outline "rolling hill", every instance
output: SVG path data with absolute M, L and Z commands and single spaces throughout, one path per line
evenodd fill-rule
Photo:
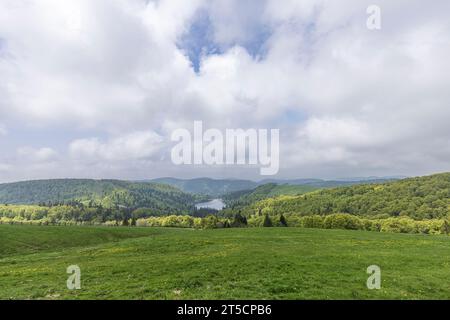
M 112 207 L 119 206 L 133 208 L 145 207 L 163 211 L 178 213 L 187 213 L 191 211 L 197 199 L 194 195 L 188 194 L 174 187 L 166 185 L 153 183 L 141 183 L 111 180 L 60 179 L 62 180 L 42 180 L 21 182 L 4 184 L 0 184 L 0 204 L 56 204 L 78 202 L 88 205 L 93 205 L 107 207 Z
M 406 177 L 396 176 L 391 177 L 362 177 L 341 179 L 333 180 L 311 179 L 290 179 L 286 180 L 274 179 L 266 179 L 259 182 L 260 185 L 265 184 L 271 183 L 275 183 L 279 185 L 290 185 L 294 186 L 299 185 L 312 187 L 317 189 L 324 188 L 332 188 L 344 186 L 349 186 L 362 184 L 366 184 L 383 183 L 403 179 Z
M 188 179 L 166 178 L 162 178 L 151 180 L 151 182 L 167 184 L 178 188 L 185 192 L 196 194 L 201 194 L 213 197 L 221 197 L 228 194 L 237 193 L 241 191 L 245 194 L 258 187 L 263 185 L 272 184 L 292 186 L 303 186 L 307 189 L 312 190 L 312 189 L 329 188 L 362 184 L 377 183 L 381 183 L 398 179 L 397 177 L 388 177 L 384 178 L 373 177 L 365 178 L 354 178 L 338 180 L 306 179 L 292 179 L 288 180 L 278 179 L 267 179 L 256 182 L 250 180 L 228 179 L 218 179 L 204 178 Z M 278 188 L 279 194 L 297 194 L 296 188 L 289 189 L 288 187 Z M 282 190 L 288 193 L 283 193 Z
M 378 184 L 373 183 L 328 189 L 324 189 L 298 196 L 281 196 L 253 202 L 243 208 L 239 208 L 245 215 L 251 215 L 260 210 L 270 215 L 283 214 L 291 214 L 303 216 L 312 215 L 327 215 L 335 213 L 345 213 L 358 216 L 376 218 L 385 218 L 403 216 L 407 216 L 414 219 L 432 219 L 450 216 L 450 173 L 443 173 L 430 176 L 413 178 Z
M 227 194 L 222 197 L 227 206 L 235 208 L 244 206 L 249 205 L 255 202 L 268 198 L 272 198 L 281 195 L 300 195 L 317 190 L 317 188 L 312 186 L 304 185 L 279 185 L 275 183 L 267 183 L 269 184 L 262 185 L 252 190 L 247 190 L 239 191 Z
M 151 180 L 151 182 L 167 184 L 178 188 L 185 192 L 196 194 L 200 194 L 207 195 L 213 197 L 219 197 L 227 193 L 245 190 L 253 189 L 257 187 L 258 183 L 248 180 L 243 180 L 225 179 L 219 180 L 207 178 L 190 179 L 186 180 L 173 178 L 162 178 L 158 179 Z

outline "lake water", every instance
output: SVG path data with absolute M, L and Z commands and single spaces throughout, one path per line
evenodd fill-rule
M 208 202 L 200 203 L 196 204 L 196 208 L 199 209 L 204 208 L 208 208 L 218 210 L 220 211 L 221 210 L 225 207 L 225 203 L 221 200 L 223 199 L 215 199 L 213 200 Z

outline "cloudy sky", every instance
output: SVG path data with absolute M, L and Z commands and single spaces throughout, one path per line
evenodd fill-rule
M 280 178 L 307 177 L 333 178 L 357 176 L 419 175 L 450 170 L 450 4 L 448 0 L 421 1 L 415 0 L 214 0 L 0 0 L 0 181 L 64 177 L 142 179 L 166 176 L 189 177 L 232 177 L 260 179 L 258 168 L 242 166 L 174 166 L 170 160 L 171 134 L 177 128 L 192 128 L 194 120 L 201 120 L 207 128 L 280 128 Z M 368 6 L 373 4 L 381 8 L 382 30 L 369 30 L 366 25 Z

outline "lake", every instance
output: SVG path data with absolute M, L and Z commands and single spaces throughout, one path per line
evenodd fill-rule
M 220 211 L 221 210 L 225 207 L 225 203 L 221 200 L 223 199 L 215 199 L 208 202 L 200 203 L 196 204 L 196 207 L 197 209 L 206 208 L 218 210 Z

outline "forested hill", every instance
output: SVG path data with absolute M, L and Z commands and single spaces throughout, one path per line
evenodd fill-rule
M 283 196 L 262 200 L 251 204 L 243 208 L 239 208 L 245 215 L 252 215 L 259 211 L 272 215 L 281 214 L 316 215 L 326 215 L 336 213 L 346 213 L 364 217 L 383 218 L 402 216 L 408 216 L 415 219 L 429 219 L 447 217 L 450 213 L 450 173 L 446 173 L 429 176 L 405 179 L 393 182 L 378 184 L 368 184 L 330 189 L 324 189 L 303 195 L 297 196 Z
M 167 185 L 152 183 L 138 183 L 114 180 L 60 179 L 62 180 L 42 180 L 21 182 L 4 184 L 0 184 L 0 204 L 56 204 L 78 202 L 88 205 L 108 207 L 120 206 L 132 208 L 145 207 L 173 213 L 186 213 L 192 209 L 196 199 L 194 195 L 185 193 L 178 189 Z
M 299 195 L 314 191 L 320 188 L 315 187 L 306 185 L 290 185 L 286 184 L 282 185 L 279 185 L 275 183 L 269 183 L 258 187 L 252 190 L 248 190 L 238 191 L 226 194 L 222 197 L 227 206 L 227 207 L 231 207 L 236 208 L 252 204 L 253 203 L 264 199 L 271 198 L 282 195 Z
M 161 183 L 171 185 L 189 193 L 208 195 L 212 197 L 221 197 L 228 196 L 233 193 L 232 198 L 239 194 L 243 195 L 251 192 L 258 187 L 268 185 L 277 185 L 284 186 L 278 190 L 280 194 L 296 194 L 299 187 L 310 191 L 316 189 L 372 183 L 381 183 L 397 179 L 396 177 L 390 177 L 382 178 L 372 177 L 370 178 L 358 178 L 346 180 L 336 180 L 304 179 L 283 180 L 275 179 L 267 179 L 257 182 L 248 180 L 232 179 L 222 179 L 200 178 L 192 179 L 162 178 L 151 180 L 151 182 Z M 264 190 L 256 190 L 256 193 L 267 191 L 268 187 L 264 187 Z M 300 186 L 290 188 L 287 186 Z M 272 196 L 277 195 L 275 191 Z
M 159 179 L 152 180 L 152 182 L 161 183 L 167 184 L 178 188 L 186 192 L 197 194 L 202 194 L 211 196 L 216 197 L 222 196 L 224 194 L 244 190 L 253 189 L 257 187 L 258 183 L 252 181 L 246 180 L 225 179 L 219 180 L 207 178 L 202 178 L 186 180 L 173 178 L 161 178 Z

